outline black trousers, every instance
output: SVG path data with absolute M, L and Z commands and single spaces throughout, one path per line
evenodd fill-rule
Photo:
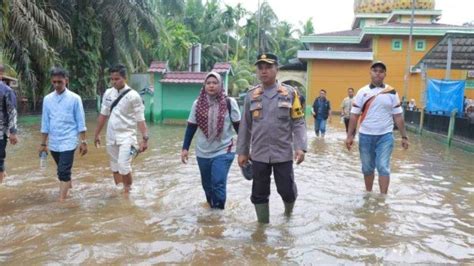
M 71 169 L 73 165 L 75 148 L 74 150 L 69 151 L 59 152 L 51 151 L 51 154 L 53 158 L 57 165 L 57 172 L 58 178 L 60 181 L 67 182 L 71 180 Z
M 4 161 L 5 163 L 6 152 L 6 148 L 8 140 L 6 135 L 5 134 L 2 140 L 0 140 L 0 172 L 4 172 L 5 170 Z
M 275 182 L 277 187 L 277 191 L 282 198 L 284 202 L 293 203 L 297 197 L 297 188 L 294 180 L 293 165 L 293 161 L 278 163 L 265 163 L 253 161 L 252 167 L 253 173 L 253 177 L 251 201 L 252 203 L 257 204 L 268 203 L 270 194 L 271 175 L 273 169 Z

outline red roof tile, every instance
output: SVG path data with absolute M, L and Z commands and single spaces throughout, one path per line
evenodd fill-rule
M 168 67 L 168 63 L 164 61 L 152 61 L 152 62 L 148 70 L 148 72 L 163 73 L 167 71 Z
M 224 62 L 218 62 L 214 64 L 212 71 L 214 71 L 218 73 L 226 73 L 231 70 L 232 67 L 230 63 Z
M 185 83 L 198 84 L 202 84 L 207 74 L 208 73 L 202 72 L 166 72 L 164 76 L 160 81 L 162 83 Z

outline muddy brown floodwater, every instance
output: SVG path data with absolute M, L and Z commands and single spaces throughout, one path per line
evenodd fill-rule
M 403 151 L 398 139 L 393 155 L 391 184 L 387 198 L 375 193 L 365 194 L 358 153 L 345 151 L 343 142 L 345 135 L 342 124 L 333 121 L 325 140 L 316 139 L 312 130 L 308 130 L 310 148 L 304 163 L 294 169 L 299 193 L 293 216 L 288 221 L 283 214 L 283 205 L 273 183 L 270 203 L 272 223 L 268 226 L 258 226 L 250 197 L 251 183 L 243 178 L 235 160 L 229 175 L 227 203 L 224 212 L 207 209 L 193 150 L 188 165 L 181 164 L 179 158 L 184 126 L 150 126 L 150 149 L 134 161 L 134 186 L 129 198 L 124 198 L 114 185 L 109 170 L 105 148 L 96 149 L 91 145 L 89 153 L 84 158 L 76 157 L 73 173 L 73 188 L 70 199 L 64 204 L 56 203 L 58 188 L 54 162 L 49 157 L 47 169 L 40 171 L 37 151 L 39 140 L 39 120 L 31 117 L 25 123 L 20 121 L 21 141 L 16 147 L 8 146 L 7 169 L 9 175 L 0 189 L 0 264 L 21 265 L 61 263 L 74 264 L 95 264 L 100 263 L 121 264 L 190 263 L 200 265 L 231 264 L 236 265 L 248 264 L 391 263 L 474 263 L 474 154 L 447 147 L 433 140 L 410 135 L 411 145 L 409 151 Z M 88 115 L 89 143 L 95 128 L 94 116 Z

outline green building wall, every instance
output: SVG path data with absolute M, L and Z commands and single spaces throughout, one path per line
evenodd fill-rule
M 151 110 L 151 114 L 146 118 L 151 117 L 152 123 L 185 123 L 189 115 L 193 103 L 199 95 L 202 85 L 203 84 L 175 83 L 161 83 L 162 75 L 161 73 L 154 73 L 154 88 L 153 101 L 146 106 L 145 105 L 145 110 Z M 228 80 L 227 74 L 224 77 L 224 86 L 227 88 Z
M 162 108 L 162 98 L 163 100 L 162 93 L 162 85 L 160 81 L 163 75 L 159 74 L 153 74 L 154 76 L 153 80 L 154 86 L 153 100 L 152 111 L 151 117 L 153 117 L 153 122 L 156 123 L 160 123 L 163 121 Z M 146 106 L 145 109 L 147 108 Z
M 202 84 L 163 84 L 163 99 L 165 99 L 163 102 L 163 109 L 162 113 L 164 122 L 170 122 L 175 121 L 182 120 L 186 121 L 189 115 L 192 105 L 194 101 L 198 96 L 200 92 Z

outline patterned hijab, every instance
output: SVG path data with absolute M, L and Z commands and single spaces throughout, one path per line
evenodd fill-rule
M 222 85 L 222 78 L 218 73 L 214 72 L 209 72 L 206 77 L 197 102 L 196 111 L 196 119 L 198 126 L 203 132 L 207 139 L 212 141 L 213 140 L 220 137 L 223 131 L 224 125 L 224 118 L 227 110 L 226 97 L 223 90 Z M 215 77 L 218 81 L 219 90 L 216 95 L 212 96 L 208 95 L 205 89 L 205 85 L 209 77 Z

